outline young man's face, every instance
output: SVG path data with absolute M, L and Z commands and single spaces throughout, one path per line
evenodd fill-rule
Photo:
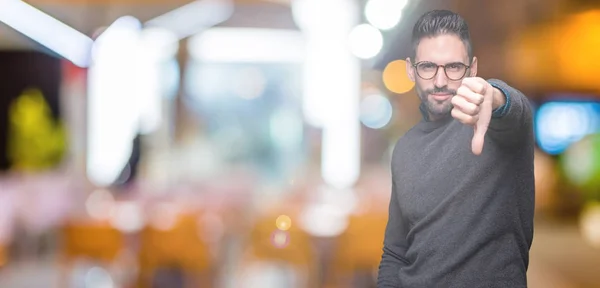
M 438 36 L 422 38 L 417 47 L 415 59 L 407 59 L 407 68 L 409 76 L 415 83 L 415 87 L 418 95 L 427 108 L 430 117 L 434 120 L 449 114 L 452 109 L 451 99 L 456 94 L 456 90 L 460 87 L 462 79 L 468 76 L 472 77 L 476 75 L 477 67 L 477 60 L 474 56 L 473 62 L 469 64 L 469 58 L 467 49 L 458 36 L 451 34 L 443 34 Z M 443 67 L 436 65 L 446 65 L 446 72 Z M 417 67 L 413 67 L 412 64 L 417 64 Z M 471 69 L 466 67 L 471 64 Z

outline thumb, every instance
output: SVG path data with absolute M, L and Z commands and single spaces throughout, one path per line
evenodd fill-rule
M 491 93 L 486 93 L 484 101 L 481 105 L 478 120 L 474 128 L 474 135 L 472 141 L 472 151 L 475 155 L 479 155 L 482 153 L 484 144 L 485 136 L 491 120 L 492 112 L 492 101 L 493 99 Z

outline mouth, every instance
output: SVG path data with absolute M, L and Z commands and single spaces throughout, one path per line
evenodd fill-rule
M 435 94 L 430 94 L 434 100 L 439 101 L 444 101 L 452 97 L 452 94 L 450 93 L 433 93 Z

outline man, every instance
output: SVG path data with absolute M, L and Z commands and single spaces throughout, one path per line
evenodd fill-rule
M 491 287 L 514 288 L 527 287 L 528 256 L 533 236 L 534 194 L 533 154 L 534 144 L 531 112 L 527 98 L 520 92 L 501 81 L 477 78 L 477 57 L 473 58 L 468 27 L 464 19 L 453 12 L 437 10 L 426 13 L 415 24 L 412 37 L 413 53 L 407 60 L 407 68 L 421 100 L 422 121 L 405 134 L 397 143 L 392 158 L 392 192 L 382 258 L 379 268 L 378 287 L 426 288 L 433 287 Z

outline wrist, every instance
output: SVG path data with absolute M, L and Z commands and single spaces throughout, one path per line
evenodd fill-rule
M 493 97 L 493 101 L 492 102 L 493 110 L 495 110 L 501 107 L 506 104 L 506 97 L 502 91 L 497 88 L 493 86 L 492 85 L 493 90 L 492 97 Z

